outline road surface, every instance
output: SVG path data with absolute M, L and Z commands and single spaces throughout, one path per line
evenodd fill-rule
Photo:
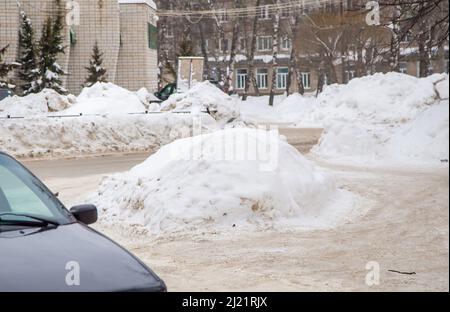
M 154 237 L 134 228 L 113 228 L 100 224 L 94 226 L 113 238 L 142 259 L 164 279 L 171 291 L 414 291 L 449 291 L 449 182 L 448 167 L 426 170 L 381 170 L 340 166 L 317 162 L 335 176 L 339 186 L 361 196 L 364 200 L 359 203 L 361 215 L 354 221 L 331 230 L 242 233 L 238 232 L 205 234 L 199 237 L 193 235 Z M 60 192 L 60 197 L 67 206 L 82 203 L 87 194 L 93 192 L 105 174 L 127 170 L 146 159 L 147 154 L 134 154 L 91 158 L 24 162 L 56 192 Z M 289 129 L 281 131 L 300 150 L 308 150 L 317 139 L 319 130 L 302 130 Z M 367 264 L 380 266 L 380 283 L 371 287 L 366 284 Z

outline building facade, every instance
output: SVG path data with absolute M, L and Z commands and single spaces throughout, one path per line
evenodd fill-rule
M 67 73 L 62 79 L 65 88 L 74 94 L 78 94 L 81 90 L 87 76 L 86 66 L 88 66 L 94 44 L 97 42 L 100 49 L 103 54 L 103 66 L 107 71 L 107 80 L 131 90 L 137 90 L 144 86 L 151 91 L 157 90 L 158 69 L 157 50 L 158 43 L 155 35 L 157 27 L 156 6 L 152 0 L 78 0 L 74 1 L 54 0 L 20 0 L 16 1 L 6 0 L 0 0 L 0 46 L 9 45 L 6 57 L 8 61 L 18 60 L 20 53 L 19 37 L 20 19 L 20 11 L 25 12 L 32 22 L 36 35 L 36 40 L 39 40 L 42 27 L 49 16 L 55 16 L 60 9 L 64 10 L 66 21 L 64 32 L 65 53 L 59 56 L 58 62 Z
M 383 55 L 389 47 L 392 35 L 388 27 L 371 27 L 367 25 L 365 5 L 367 1 L 353 0 L 323 0 L 318 6 L 316 1 L 297 1 L 298 6 L 278 10 L 278 35 L 275 35 L 275 19 L 274 10 L 269 8 L 276 2 L 272 0 L 248 0 L 244 1 L 228 0 L 205 1 L 201 0 L 189 1 L 189 7 L 183 0 L 159 0 L 158 5 L 161 10 L 212 10 L 218 12 L 215 16 L 196 16 L 185 18 L 178 16 L 161 16 L 159 31 L 160 44 L 159 51 L 162 77 L 162 84 L 168 83 L 176 79 L 176 57 L 183 54 L 187 42 L 191 43 L 194 56 L 201 56 L 206 59 L 204 79 L 225 81 L 231 78 L 230 87 L 242 95 L 268 95 L 275 83 L 273 90 L 277 94 L 300 91 L 315 92 L 322 84 L 339 83 L 346 83 L 354 78 L 377 72 L 386 72 L 392 70 L 388 58 Z M 399 67 L 399 71 L 417 76 L 417 56 L 413 51 L 414 42 L 404 42 L 402 46 Z M 444 48 L 440 53 L 436 53 L 431 61 L 430 72 L 448 72 L 448 48 Z M 250 8 L 249 13 L 237 15 L 232 12 L 239 7 Z M 279 0 L 280 5 L 294 2 Z M 274 45 L 277 57 L 274 62 Z M 259 10 L 253 10 L 258 4 Z

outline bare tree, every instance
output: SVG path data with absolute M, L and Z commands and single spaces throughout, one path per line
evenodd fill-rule
M 249 50 L 247 46 L 248 54 L 247 53 L 248 70 L 248 76 L 245 83 L 245 87 L 244 94 L 242 98 L 243 101 L 246 101 L 250 87 L 250 84 L 252 84 L 254 88 L 257 95 L 259 95 L 259 90 L 256 81 L 255 73 L 254 72 L 255 68 L 254 63 L 254 59 L 257 41 L 257 37 L 258 23 L 259 17 L 257 13 L 253 18 L 253 24 L 251 38 L 251 42 Z M 261 3 L 261 0 L 256 0 L 256 7 L 259 7 Z
M 419 75 L 423 77 L 428 75 L 428 71 L 434 51 L 438 50 L 446 43 L 448 43 L 449 31 L 449 2 L 446 0 L 434 0 L 430 1 L 416 0 L 381 0 L 380 4 L 386 11 L 393 10 L 395 14 L 391 26 L 393 34 L 393 39 L 391 45 L 391 60 L 396 58 L 401 48 L 401 44 L 407 36 L 411 37 L 410 43 L 417 45 L 419 64 Z M 391 61 L 391 69 L 397 69 L 394 62 Z
M 280 18 L 280 14 L 279 10 L 276 10 L 272 17 L 273 21 L 272 50 L 272 78 L 270 90 L 269 102 L 269 106 L 273 106 L 274 104 L 275 90 L 277 78 L 276 68 L 277 64 L 279 44 L 278 45 L 279 39 Z M 274 4 L 278 5 L 280 1 L 274 0 Z

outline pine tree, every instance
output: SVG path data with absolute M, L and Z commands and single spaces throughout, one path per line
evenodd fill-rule
M 40 72 L 37 60 L 37 56 L 38 52 L 34 38 L 35 34 L 30 20 L 22 10 L 21 15 L 22 21 L 19 35 L 20 39 L 21 56 L 19 61 L 22 65 L 18 75 L 22 82 L 21 88 L 24 95 L 35 93 L 39 92 L 39 86 Z
M 6 47 L 0 48 L 0 87 L 7 87 L 13 89 L 15 86 L 11 84 L 8 75 L 13 69 L 19 66 L 20 66 L 20 64 L 12 62 L 7 62 L 4 58 L 8 48 L 9 48 L 9 45 L 4 46 Z
M 39 91 L 45 88 L 52 89 L 61 94 L 66 94 L 67 90 L 62 85 L 61 76 L 67 74 L 58 63 L 57 58 L 59 54 L 64 54 L 65 47 L 63 45 L 63 41 L 62 32 L 64 27 L 62 14 L 59 12 L 54 21 L 50 16 L 43 27 L 41 39 L 39 45 L 40 54 L 39 63 L 41 75 L 41 80 L 38 84 Z
M 103 54 L 100 50 L 96 41 L 93 48 L 93 53 L 88 67 L 84 67 L 88 72 L 88 76 L 85 82 L 84 86 L 89 87 L 93 85 L 98 82 L 107 82 L 106 78 L 106 74 L 107 70 L 102 67 L 103 59 Z

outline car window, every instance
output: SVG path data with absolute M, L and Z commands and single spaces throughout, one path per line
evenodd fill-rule
M 169 97 L 171 94 L 172 86 L 170 85 L 168 85 L 162 90 L 161 95 L 164 97 Z
M 7 97 L 11 96 L 11 92 L 8 90 L 4 89 L 0 89 L 0 100 L 2 100 L 6 98 Z
M 68 212 L 47 188 L 36 178 L 10 157 L 0 154 L 0 213 L 13 213 L 40 216 L 57 220 L 60 224 L 65 224 L 71 221 Z

